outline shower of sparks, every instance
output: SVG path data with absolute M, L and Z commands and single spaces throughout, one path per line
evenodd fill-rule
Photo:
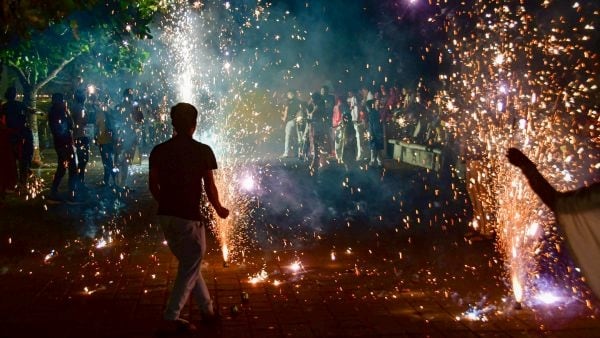
M 249 283 L 254 285 L 265 281 L 268 279 L 268 274 L 263 268 L 260 272 L 248 278 Z
M 110 242 L 110 238 L 108 242 L 106 239 L 102 238 L 96 243 L 95 247 L 98 249 L 105 248 Z
M 550 235 L 551 214 L 529 187 L 520 171 L 510 166 L 505 158 L 508 147 L 519 147 L 537 164 L 540 171 L 559 190 L 573 189 L 588 183 L 598 171 L 600 140 L 599 128 L 598 83 L 598 54 L 588 42 L 598 18 L 598 12 L 573 5 L 568 13 L 557 14 L 560 4 L 547 2 L 540 11 L 549 17 L 530 12 L 518 1 L 478 1 L 473 4 L 457 6 L 445 21 L 449 39 L 439 57 L 440 61 L 452 63 L 453 72 L 441 75 L 439 79 L 447 85 L 442 93 L 446 102 L 445 120 L 454 122 L 448 124 L 464 145 L 468 183 L 474 206 L 473 227 L 486 234 L 495 233 L 498 239 L 497 248 L 504 258 L 513 292 L 517 301 L 534 296 L 539 291 L 534 281 L 538 273 L 539 239 L 543 233 Z M 572 293 L 578 294 L 580 290 L 574 287 Z M 543 27 L 536 19 L 545 20 Z
M 472 307 L 462 314 L 462 318 L 461 316 L 457 316 L 455 319 L 458 321 L 462 319 L 465 319 L 471 321 L 478 321 L 485 322 L 489 321 L 488 314 L 494 311 L 496 309 L 492 306 L 488 306 L 483 308 Z
M 232 76 L 239 70 L 235 64 L 226 59 L 230 54 L 227 32 L 234 28 L 228 26 L 228 21 L 217 20 L 216 15 L 209 10 L 197 11 L 182 2 L 173 6 L 170 14 L 162 24 L 163 33 L 160 38 L 173 51 L 161 60 L 167 68 L 173 68 L 173 83 L 177 83 L 176 100 L 194 104 L 199 110 L 198 128 L 194 137 L 211 146 L 219 162 L 219 170 L 216 171 L 215 180 L 222 204 L 230 209 L 230 216 L 226 219 L 215 218 L 213 224 L 215 234 L 221 245 L 223 257 L 226 262 L 240 258 L 244 248 L 250 245 L 246 233 L 250 220 L 249 215 L 252 196 L 248 195 L 257 188 L 257 180 L 246 170 L 247 160 L 255 155 L 243 138 L 251 134 L 258 135 L 269 130 L 259 128 L 259 123 L 254 120 L 265 110 L 259 110 L 251 104 L 259 104 L 258 100 L 249 99 L 244 80 Z M 211 34 L 213 30 L 223 32 L 219 39 L 219 54 L 213 50 Z
M 476 211 L 472 226 L 483 232 L 494 231 L 498 239 L 497 248 L 507 267 L 506 279 L 515 300 L 524 304 L 568 304 L 567 297 L 584 295 L 578 287 L 557 289 L 540 281 L 536 262 L 544 253 L 539 244 L 540 237 L 551 232 L 551 215 L 537 200 L 519 171 L 507 165 L 504 155 L 509 146 L 519 147 L 537 163 L 542 172 L 558 189 L 570 189 L 581 185 L 600 169 L 598 124 L 597 77 L 598 54 L 584 44 L 597 25 L 586 17 L 590 12 L 579 6 L 572 6 L 578 22 L 553 21 L 548 35 L 535 26 L 533 16 L 520 6 L 503 6 L 507 1 L 480 1 L 473 6 L 452 8 L 445 27 L 450 39 L 440 56 L 441 61 L 453 64 L 454 71 L 439 78 L 445 85 L 439 94 L 446 128 L 454 132 L 465 146 L 472 165 L 469 183 L 477 189 L 482 213 Z M 211 146 L 215 152 L 219 166 L 215 177 L 221 201 L 232 212 L 226 221 L 215 216 L 212 224 L 225 262 L 244 260 L 244 255 L 254 244 L 251 229 L 255 210 L 269 206 L 256 207 L 261 189 L 293 200 L 286 190 L 276 191 L 274 186 L 262 186 L 261 178 L 269 176 L 268 169 L 251 168 L 260 155 L 254 147 L 282 131 L 269 121 L 280 113 L 277 96 L 281 94 L 260 86 L 254 73 L 277 74 L 285 85 L 310 72 L 303 62 L 291 60 L 264 61 L 280 54 L 279 50 L 257 40 L 244 45 L 242 39 L 251 30 L 265 32 L 263 41 L 305 41 L 308 33 L 289 11 L 277 16 L 270 12 L 270 3 L 257 2 L 256 8 L 223 2 L 218 9 L 198 1 L 172 0 L 155 33 L 157 43 L 151 57 L 152 75 L 161 94 L 157 116 L 159 137 L 169 138 L 169 106 L 183 100 L 197 106 L 200 114 L 195 138 Z M 134 255 L 122 232 L 138 215 L 123 217 L 121 208 L 136 209 L 123 201 L 127 194 L 120 194 L 115 201 L 98 208 L 109 220 L 85 216 L 84 223 L 94 223 L 89 232 L 63 248 L 37 250 L 48 268 L 69 256 L 65 250 L 79 250 L 87 255 L 81 270 L 81 286 L 74 290 L 83 295 L 91 295 L 106 289 L 96 281 L 130 263 Z M 296 248 L 297 242 L 321 240 L 319 215 L 299 197 L 280 213 L 288 218 L 277 224 L 267 224 L 266 228 L 286 230 L 281 241 L 285 249 Z M 324 260 L 337 261 L 331 266 L 342 266 L 348 262 L 345 273 L 355 278 L 368 278 L 382 274 L 362 259 L 379 255 L 376 244 L 366 251 L 360 246 L 323 253 Z M 265 283 L 276 287 L 298 278 L 304 267 L 298 260 L 283 268 L 290 274 L 264 268 L 247 278 L 250 285 Z M 445 277 L 424 270 L 414 273 L 394 267 L 395 277 L 435 286 Z M 434 223 L 425 214 L 429 211 L 420 209 L 409 215 L 403 215 L 396 233 Z M 457 320 L 487 321 L 496 308 L 479 304 L 462 314 Z M 147 257 L 158 274 L 143 274 L 159 280 L 169 265 L 152 254 Z M 349 176 L 340 185 L 354 197 L 364 193 L 366 186 L 357 186 Z M 372 205 L 359 201 L 347 218 L 367 213 Z M 412 250 L 409 246 L 390 261 L 410 262 Z M 28 198 L 35 198 L 44 187 L 40 179 L 29 188 Z M 403 115 L 394 119 L 400 128 L 408 127 L 413 122 Z M 407 198 L 398 193 L 393 198 L 403 212 Z M 368 61 L 359 67 L 381 72 L 381 66 Z M 276 246 L 279 239 L 273 230 L 264 241 Z M 151 223 L 141 236 L 152 237 L 157 226 Z M 294 211 L 305 214 L 297 225 L 292 224 Z M 478 274 L 477 268 L 465 265 L 465 273 Z M 382 292 L 380 297 L 396 299 L 400 295 Z M 425 6 L 425 2 L 405 0 L 407 4 Z M 575 26 L 578 33 L 570 37 L 570 26 Z M 355 220 L 343 224 L 355 228 Z M 90 93 L 103 89 L 89 86 Z M 135 265 L 143 272 L 149 266 Z M 273 25 L 268 33 L 266 21 Z M 474 34 L 467 29 L 472 22 Z M 282 177 L 276 183 L 285 183 Z
M 240 187 L 236 184 L 238 181 L 235 176 L 237 171 L 235 166 L 226 166 L 217 173 L 215 182 L 219 190 L 219 196 L 222 203 L 232 209 L 227 219 L 223 219 L 216 217 L 214 223 L 214 232 L 221 245 L 225 263 L 242 257 L 242 251 L 250 245 L 249 240 L 247 237 L 247 230 L 250 223 L 250 218 L 249 216 L 251 199 L 241 191 Z

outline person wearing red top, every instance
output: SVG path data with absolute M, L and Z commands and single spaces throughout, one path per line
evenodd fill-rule
M 335 156 L 338 163 L 343 163 L 343 149 L 345 141 L 344 128 L 343 111 L 344 109 L 343 104 L 343 100 L 339 97 L 337 97 L 333 108 L 332 119 L 332 124 L 334 131 L 334 144 Z

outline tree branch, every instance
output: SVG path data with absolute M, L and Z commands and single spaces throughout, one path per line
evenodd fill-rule
M 17 74 L 20 80 L 23 85 L 30 85 L 29 81 L 26 75 L 21 68 L 17 66 L 14 62 L 10 61 L 9 60 L 8 65 L 9 67 L 16 71 Z
M 35 86 L 37 90 L 38 90 L 44 86 L 50 81 L 56 77 L 64 68 L 67 65 L 80 55 L 80 53 L 79 53 L 68 59 L 63 60 L 63 62 L 56 68 L 43 80 L 37 84 Z

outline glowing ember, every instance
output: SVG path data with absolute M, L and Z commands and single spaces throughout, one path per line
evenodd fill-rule
M 44 262 L 47 263 L 52 259 L 58 255 L 58 254 L 55 250 L 51 250 L 51 252 L 47 254 L 44 258 Z

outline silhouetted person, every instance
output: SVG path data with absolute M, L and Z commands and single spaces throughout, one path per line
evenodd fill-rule
M 343 162 L 344 149 L 346 141 L 345 129 L 345 125 L 344 114 L 346 111 L 345 103 L 343 99 L 337 96 L 334 106 L 332 110 L 332 124 L 334 131 L 334 144 L 335 156 L 338 163 L 342 164 Z
M 103 178 L 102 185 L 108 188 L 111 184 L 111 178 L 114 185 L 116 183 L 113 158 L 115 153 L 114 148 L 114 128 L 109 110 L 107 109 L 107 105 L 97 102 L 95 110 L 95 139 L 96 143 L 99 148 L 103 167 Z
M 89 161 L 90 153 L 90 138 L 88 124 L 91 122 L 89 114 L 86 110 L 85 102 L 86 100 L 86 93 L 80 89 L 75 92 L 74 101 L 70 109 L 73 121 L 73 136 L 77 159 L 77 188 L 81 189 L 85 188 L 84 185 L 86 166 Z
M 351 121 L 355 132 L 356 148 L 356 161 L 362 160 L 364 153 L 364 149 L 363 145 L 362 136 L 364 132 L 364 124 L 361 118 L 358 100 L 353 91 L 349 91 L 348 94 L 347 101 L 349 108 L 351 116 Z
M 52 183 L 50 195 L 48 198 L 51 201 L 62 201 L 58 193 L 58 189 L 66 171 L 68 168 L 69 201 L 75 201 L 75 189 L 77 180 L 76 173 L 76 155 L 74 147 L 73 130 L 73 123 L 72 118 L 62 94 L 56 93 L 52 95 L 52 104 L 49 111 L 48 120 L 54 143 L 54 147 L 57 154 L 57 168 Z
M 328 156 L 335 156 L 335 141 L 332 117 L 334 105 L 336 104 L 335 97 L 331 94 L 328 86 L 325 85 L 321 87 L 320 92 L 323 101 L 325 113 L 324 126 L 325 130 L 324 145 L 324 149 Z
M 367 101 L 365 106 L 368 122 L 370 153 L 370 165 L 381 167 L 383 163 L 382 155 L 382 151 L 384 147 L 384 139 L 383 124 L 380 113 L 378 110 L 380 105 L 379 99 L 374 99 L 376 100 Z
M 284 126 L 285 130 L 284 147 L 284 152 L 282 157 L 295 157 L 298 155 L 298 151 L 292 152 L 292 138 L 297 138 L 298 133 L 297 128 L 297 120 L 298 116 L 302 114 L 301 109 L 302 109 L 301 102 L 295 97 L 294 92 L 291 90 L 286 93 L 287 100 L 286 105 L 283 112 L 282 119 Z M 300 140 L 296 140 L 298 145 L 300 142 Z
M 196 128 L 196 122 L 198 113 L 195 107 L 187 103 L 179 103 L 171 108 L 171 117 L 175 135 L 169 140 L 154 147 L 150 155 L 149 164 L 149 187 L 153 196 L 158 202 L 158 213 L 163 231 L 169 247 L 179 262 L 177 274 L 174 284 L 164 315 L 167 324 L 179 329 L 189 329 L 193 328 L 189 323 L 180 317 L 180 312 L 186 303 L 190 293 L 194 295 L 200 309 L 201 314 L 205 320 L 214 318 L 215 314 L 209 292 L 201 273 L 201 263 L 206 250 L 205 229 L 209 221 L 206 215 L 202 214 L 200 208 L 204 190 L 219 217 L 224 218 L 228 217 L 230 211 L 221 205 L 213 174 L 217 166 L 215 155 L 209 146 L 194 140 L 192 136 Z
M 325 105 L 322 97 L 320 93 L 312 93 L 308 106 L 308 120 L 307 129 L 309 133 L 310 152 L 311 154 L 310 166 L 312 170 L 318 170 L 320 163 L 320 157 L 322 153 L 325 153 L 325 147 L 328 127 L 327 124 L 331 119 L 331 114 L 327 114 L 325 110 Z
M 0 107 L 0 119 L 4 119 L 6 127 L 10 130 L 10 140 L 14 157 L 18 161 L 19 175 L 19 182 L 24 188 L 31 173 L 30 171 L 33 155 L 33 134 L 29 122 L 28 115 L 36 112 L 29 108 L 22 102 L 16 100 L 17 92 L 15 87 L 8 87 L 5 93 L 6 102 Z
M 17 183 L 18 174 L 17 172 L 16 161 L 10 140 L 12 131 L 6 127 L 5 116 L 0 116 L 0 206 L 2 208 L 5 197 L 6 191 L 14 189 Z
M 557 191 L 541 174 L 534 163 L 518 149 L 510 148 L 507 153 L 507 157 L 510 163 L 520 168 L 527 179 L 532 189 L 555 214 L 557 222 L 564 233 L 570 248 L 576 261 L 581 268 L 588 284 L 597 297 L 600 299 L 600 182 L 571 191 L 561 192 Z
M 137 146 L 138 147 L 141 134 L 143 118 L 143 114 L 138 102 L 134 101 L 133 94 L 133 89 L 129 88 L 124 91 L 122 102 L 117 106 L 113 115 L 114 119 L 115 139 L 116 142 L 114 163 L 117 169 L 116 177 L 117 185 L 122 188 L 128 189 L 129 181 L 129 167 L 133 162 Z

